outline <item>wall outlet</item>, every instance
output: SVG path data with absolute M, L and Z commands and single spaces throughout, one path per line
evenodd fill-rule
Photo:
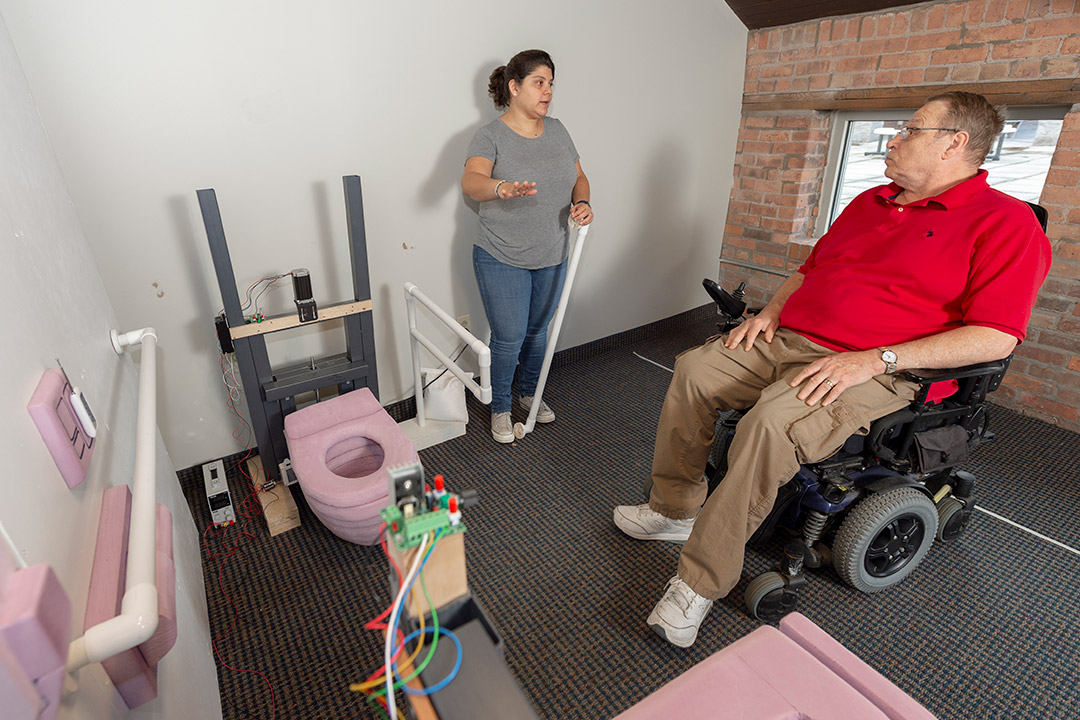
M 470 315 L 466 314 L 466 315 L 457 316 L 456 320 L 459 324 L 467 330 L 471 332 L 471 322 Z

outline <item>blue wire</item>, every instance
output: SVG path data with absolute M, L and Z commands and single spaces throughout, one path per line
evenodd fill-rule
M 407 597 L 417 579 L 422 572 L 436 544 L 443 534 L 443 530 L 441 527 L 436 533 L 431 545 L 427 549 L 424 557 L 419 568 L 406 588 L 403 598 Z M 404 599 L 399 606 L 397 612 L 394 617 L 393 628 L 400 628 L 400 616 L 405 604 Z M 393 652 L 397 652 L 397 645 L 391 647 Z M 394 665 L 396 669 L 396 661 L 395 660 Z M 430 609 L 434 612 L 434 607 Z
M 442 689 L 454 679 L 460 670 L 463 654 L 461 642 L 454 633 L 444 627 L 440 626 L 438 629 L 439 633 L 445 635 L 453 640 L 457 648 L 457 658 L 454 666 L 446 678 L 431 686 L 420 689 L 415 689 L 403 684 L 399 688 L 409 695 L 430 695 Z M 403 642 L 407 643 L 420 634 L 420 630 L 416 630 L 406 637 Z M 430 626 L 423 629 L 426 634 L 435 633 L 435 628 Z M 395 667 L 395 677 L 399 682 L 401 678 Z

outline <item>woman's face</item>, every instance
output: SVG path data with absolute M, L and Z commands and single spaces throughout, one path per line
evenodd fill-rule
M 553 96 L 553 75 L 551 69 L 544 65 L 537 65 L 520 84 L 512 80 L 510 86 L 512 96 L 511 105 L 516 107 L 533 117 L 544 117 L 547 113 Z

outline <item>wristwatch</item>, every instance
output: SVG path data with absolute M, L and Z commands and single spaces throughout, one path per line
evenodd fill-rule
M 887 347 L 880 347 L 877 349 L 881 351 L 881 360 L 885 363 L 886 367 L 885 373 L 890 375 L 895 373 L 897 369 L 897 361 L 898 359 L 896 353 Z

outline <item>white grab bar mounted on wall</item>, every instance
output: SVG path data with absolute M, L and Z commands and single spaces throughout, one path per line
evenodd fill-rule
M 126 333 L 110 332 L 114 350 L 121 355 L 126 347 L 139 344 L 142 349 L 140 364 L 135 456 L 131 491 L 132 497 L 125 586 L 120 615 L 90 628 L 69 646 L 67 669 L 71 674 L 89 663 L 101 661 L 146 642 L 154 635 L 158 625 L 159 611 L 155 558 L 156 548 L 156 348 L 157 336 L 154 328 L 148 327 Z

